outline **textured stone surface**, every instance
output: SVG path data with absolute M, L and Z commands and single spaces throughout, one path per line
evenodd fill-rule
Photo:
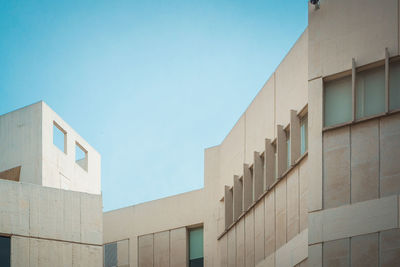
M 356 125 L 351 127 L 351 201 L 352 203 L 378 198 L 379 194 L 379 120 L 373 120 Z
M 170 252 L 170 260 L 171 266 L 182 267 L 186 267 L 187 265 L 187 232 L 186 228 L 179 228 L 170 231 L 170 239 L 171 243 Z
M 400 166 L 399 162 L 400 154 L 400 114 L 397 114 L 381 119 L 380 128 L 380 155 L 381 163 L 380 172 L 381 182 L 380 186 L 381 196 L 385 196 L 393 194 L 400 194 Z
M 170 242 L 169 235 L 170 235 L 169 231 L 165 231 L 163 232 L 155 233 L 154 236 L 154 267 L 167 267 L 169 266 L 170 254 L 170 248 L 169 246 Z
M 138 260 L 139 266 L 144 267 L 153 267 L 154 261 L 154 254 L 153 256 L 154 248 L 154 238 L 153 234 L 147 234 L 149 235 L 140 236 L 138 242 L 139 242 L 138 253 Z
M 395 229 L 384 231 L 380 232 L 380 246 L 381 244 L 380 253 L 380 258 L 381 266 L 383 267 L 400 266 L 400 229 Z
M 351 266 L 356 267 L 372 267 L 379 266 L 379 257 L 378 253 L 379 249 L 379 242 L 378 233 L 374 233 L 372 234 L 356 236 L 351 238 Z
M 330 131 L 324 133 L 324 139 L 323 143 L 324 147 L 324 209 L 336 207 L 350 203 L 350 140 L 349 127 L 345 127 Z
M 275 215 L 276 223 L 275 221 L 276 231 L 276 249 L 277 249 L 286 243 L 286 235 L 287 231 L 286 227 L 287 219 L 286 221 L 287 216 L 286 212 L 286 180 L 283 180 L 276 186 L 275 191 Z
M 342 239 L 333 241 L 325 242 L 323 245 L 323 266 L 326 267 L 339 267 L 350 266 L 350 247 L 349 240 L 347 237 L 346 239 Z

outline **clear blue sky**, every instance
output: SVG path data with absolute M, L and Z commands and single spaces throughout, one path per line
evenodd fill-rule
M 220 143 L 307 26 L 307 1 L 292 0 L 282 1 L 263 0 L 257 1 L 214 0 L 192 1 L 185 0 L 151 1 L 98 0 L 94 1 L 20 1 L 0 0 L 0 115 L 43 99 L 102 155 L 102 186 L 104 210 L 114 209 L 203 187 L 203 149 Z

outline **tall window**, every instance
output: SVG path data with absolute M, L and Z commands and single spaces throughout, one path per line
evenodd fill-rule
M 203 228 L 196 228 L 198 229 L 193 229 L 189 230 L 189 267 L 203 267 L 204 256 L 203 251 Z
M 290 132 L 288 129 L 286 132 L 286 142 L 287 154 L 286 159 L 287 157 L 287 169 L 289 169 L 291 165 L 291 155 L 290 151 L 291 153 L 290 146 L 291 141 L 290 138 Z
M 300 143 L 301 141 L 300 147 L 301 148 L 300 152 L 302 156 L 308 149 L 308 116 L 306 115 L 302 117 L 300 121 L 300 132 L 301 138 Z
M 390 110 L 400 109 L 400 61 L 392 63 L 391 63 L 389 67 L 389 101 L 390 105 L 389 106 Z
M 356 118 L 359 119 L 361 118 L 379 114 L 385 112 L 385 71 L 384 66 L 376 68 L 367 70 L 357 73 L 356 77 L 357 81 L 356 86 Z
M 5 267 L 10 267 L 10 262 L 11 244 L 10 237 L 6 237 L 0 236 L 0 266 Z
M 352 80 L 351 76 L 338 79 L 324 83 L 324 126 L 330 126 L 346 122 L 351 121 L 352 117 L 352 88 L 351 84 Z

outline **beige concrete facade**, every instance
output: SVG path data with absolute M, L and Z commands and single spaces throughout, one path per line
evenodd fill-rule
M 99 154 L 42 101 L 24 108 L 0 116 L 0 149 L 1 153 L 0 162 L 0 173 L 4 174 L 0 180 L 0 235 L 10 237 L 11 247 L 11 267 L 42 266 L 101 266 L 103 262 L 103 250 L 102 197 L 100 193 L 100 158 Z M 58 148 L 53 144 L 53 123 L 57 123 L 66 133 L 65 143 L 67 148 L 66 153 Z M 83 169 L 75 160 L 75 142 L 79 142 L 87 150 L 88 169 Z
M 220 145 L 205 150 L 205 166 L 204 189 L 184 195 L 187 201 L 185 210 L 177 210 L 166 204 L 169 198 L 110 212 L 104 213 L 104 233 L 106 243 L 129 237 L 131 243 L 146 246 L 147 239 L 152 238 L 154 247 L 157 234 L 189 228 L 194 224 L 202 224 L 204 228 L 204 266 L 400 266 L 399 236 L 400 150 L 400 115 L 386 108 L 386 112 L 357 121 L 354 114 L 352 121 L 331 127 L 324 127 L 324 83 L 348 75 L 352 75 L 353 109 L 355 115 L 357 74 L 361 70 L 385 65 L 386 104 L 390 101 L 387 94 L 389 87 L 388 69 L 399 54 L 399 16 L 400 4 L 398 0 L 371 1 L 357 0 L 322 0 L 318 9 L 309 3 L 309 26 L 301 36 Z M 155 266 L 158 257 L 153 247 L 153 255 L 142 256 L 140 248 L 131 248 L 130 266 Z M 308 116 L 308 150 L 301 155 L 301 118 Z M 149 206 L 150 216 L 134 215 L 132 211 L 144 205 Z M 150 210 L 162 209 L 171 216 L 163 221 Z M 175 217 L 181 215 L 198 220 L 187 222 L 188 218 L 176 221 Z M 146 230 L 132 236 L 137 227 L 143 229 L 142 224 L 146 224 Z M 128 226 L 119 228 L 115 234 L 116 222 L 122 222 Z M 181 254 L 187 263 L 187 255 L 182 247 Z
M 396 90 L 389 74 L 392 67 L 400 58 L 400 0 L 321 0 L 319 8 L 309 4 L 309 25 L 222 142 L 204 151 L 204 188 L 190 192 L 111 211 L 101 214 L 100 175 L 100 155 L 75 132 L 43 102 L 0 116 L 0 151 L 7 151 L 7 157 L 0 159 L 0 185 L 0 215 L 0 233 L 12 237 L 12 266 L 101 266 L 105 257 L 117 257 L 113 260 L 119 267 L 166 266 L 189 266 L 189 230 L 203 226 L 203 244 L 204 266 L 240 267 L 245 266 L 400 266 L 400 107 L 393 110 L 389 90 Z M 337 124 L 327 125 L 328 83 L 346 76 L 350 107 L 335 103 L 339 107 L 350 110 L 349 119 Z M 375 81 L 373 88 L 384 87 L 384 109 L 371 116 L 358 117 L 357 106 L 367 104 L 366 95 L 373 92 L 377 103 L 377 91 L 360 90 L 361 71 L 377 69 L 383 75 Z M 61 151 L 53 145 L 51 128 L 55 125 L 65 133 L 66 150 Z M 85 162 L 75 162 L 74 151 L 77 144 L 87 152 Z M 107 245 L 114 254 L 105 253 Z M 362 92 L 363 102 L 357 97 Z M 49 211 L 48 215 L 42 215 L 44 210 Z

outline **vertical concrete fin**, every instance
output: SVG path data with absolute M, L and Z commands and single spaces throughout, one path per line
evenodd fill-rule
M 291 109 L 290 114 L 290 148 L 291 158 L 290 156 L 291 162 L 289 164 L 294 165 L 296 160 L 300 157 L 300 120 L 298 116 L 297 115 L 297 111 Z
M 259 152 L 254 152 L 254 156 L 253 175 L 253 179 L 254 183 L 253 184 L 254 196 L 254 200 L 256 200 L 261 196 L 264 191 L 264 187 L 263 170 L 263 161 L 261 157 Z
M 225 228 L 228 228 L 233 222 L 233 193 L 230 187 L 229 186 L 225 186 L 225 195 L 224 199 L 225 207 Z
M 235 175 L 234 176 L 233 196 L 234 205 L 233 203 L 234 208 L 233 209 L 233 213 L 234 221 L 236 221 L 242 213 L 243 209 L 243 185 L 242 181 L 239 176 Z
M 277 125 L 277 143 L 278 163 L 278 177 L 281 177 L 283 173 L 287 170 L 287 152 L 286 133 L 282 125 Z
M 243 167 L 243 210 L 246 211 L 251 205 L 253 201 L 253 183 L 252 174 L 248 164 L 244 164 Z
M 264 176 L 265 181 L 264 183 L 265 187 L 265 191 L 267 189 L 274 183 L 275 179 L 274 175 L 275 173 L 275 161 L 274 148 L 270 139 L 265 139 L 265 149 L 264 162 L 265 160 L 264 166 L 265 170 L 264 172 Z

